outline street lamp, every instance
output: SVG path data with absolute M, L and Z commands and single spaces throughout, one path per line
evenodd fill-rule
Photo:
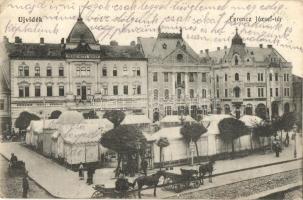
M 296 124 L 295 124 L 293 128 L 294 132 L 294 158 L 298 157 L 297 156 L 296 145 L 296 136 L 297 128 L 298 128 Z

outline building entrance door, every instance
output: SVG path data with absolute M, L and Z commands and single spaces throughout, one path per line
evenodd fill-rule
M 81 97 L 82 100 L 86 100 L 87 95 L 86 94 L 86 86 L 82 86 L 81 89 L 82 90 L 81 93 L 82 96 Z

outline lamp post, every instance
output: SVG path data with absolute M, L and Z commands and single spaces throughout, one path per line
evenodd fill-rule
M 294 130 L 294 158 L 298 157 L 297 156 L 296 145 L 296 136 L 297 128 L 298 128 L 296 124 L 295 124 L 293 128 Z

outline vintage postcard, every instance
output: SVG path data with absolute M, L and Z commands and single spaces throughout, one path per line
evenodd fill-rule
M 303 45 L 303 0 L 249 0 L 245 1 L 235 0 L 1 0 L 0 8 L 0 198 L 59 198 L 76 199 L 102 198 L 187 199 L 302 199 L 302 125 Z

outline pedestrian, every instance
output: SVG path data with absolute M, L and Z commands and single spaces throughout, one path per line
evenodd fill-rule
M 92 184 L 92 170 L 90 166 L 88 166 L 87 171 L 87 183 L 88 185 Z
M 27 196 L 29 188 L 29 184 L 27 178 L 27 173 L 29 172 L 26 171 L 24 176 L 22 180 L 22 189 L 23 191 L 22 198 L 27 198 Z
M 141 167 L 143 172 L 146 177 L 147 175 L 147 170 L 148 164 L 147 160 L 143 159 L 141 163 Z
M 277 139 L 276 138 L 273 142 L 273 147 L 276 154 L 276 157 L 279 157 L 279 154 L 281 151 L 282 150 L 280 141 Z
M 285 146 L 288 147 L 289 143 L 289 135 L 287 131 L 285 142 Z
M 82 162 L 80 162 L 79 169 L 79 179 L 82 180 L 84 179 L 84 172 L 83 174 L 84 168 Z

